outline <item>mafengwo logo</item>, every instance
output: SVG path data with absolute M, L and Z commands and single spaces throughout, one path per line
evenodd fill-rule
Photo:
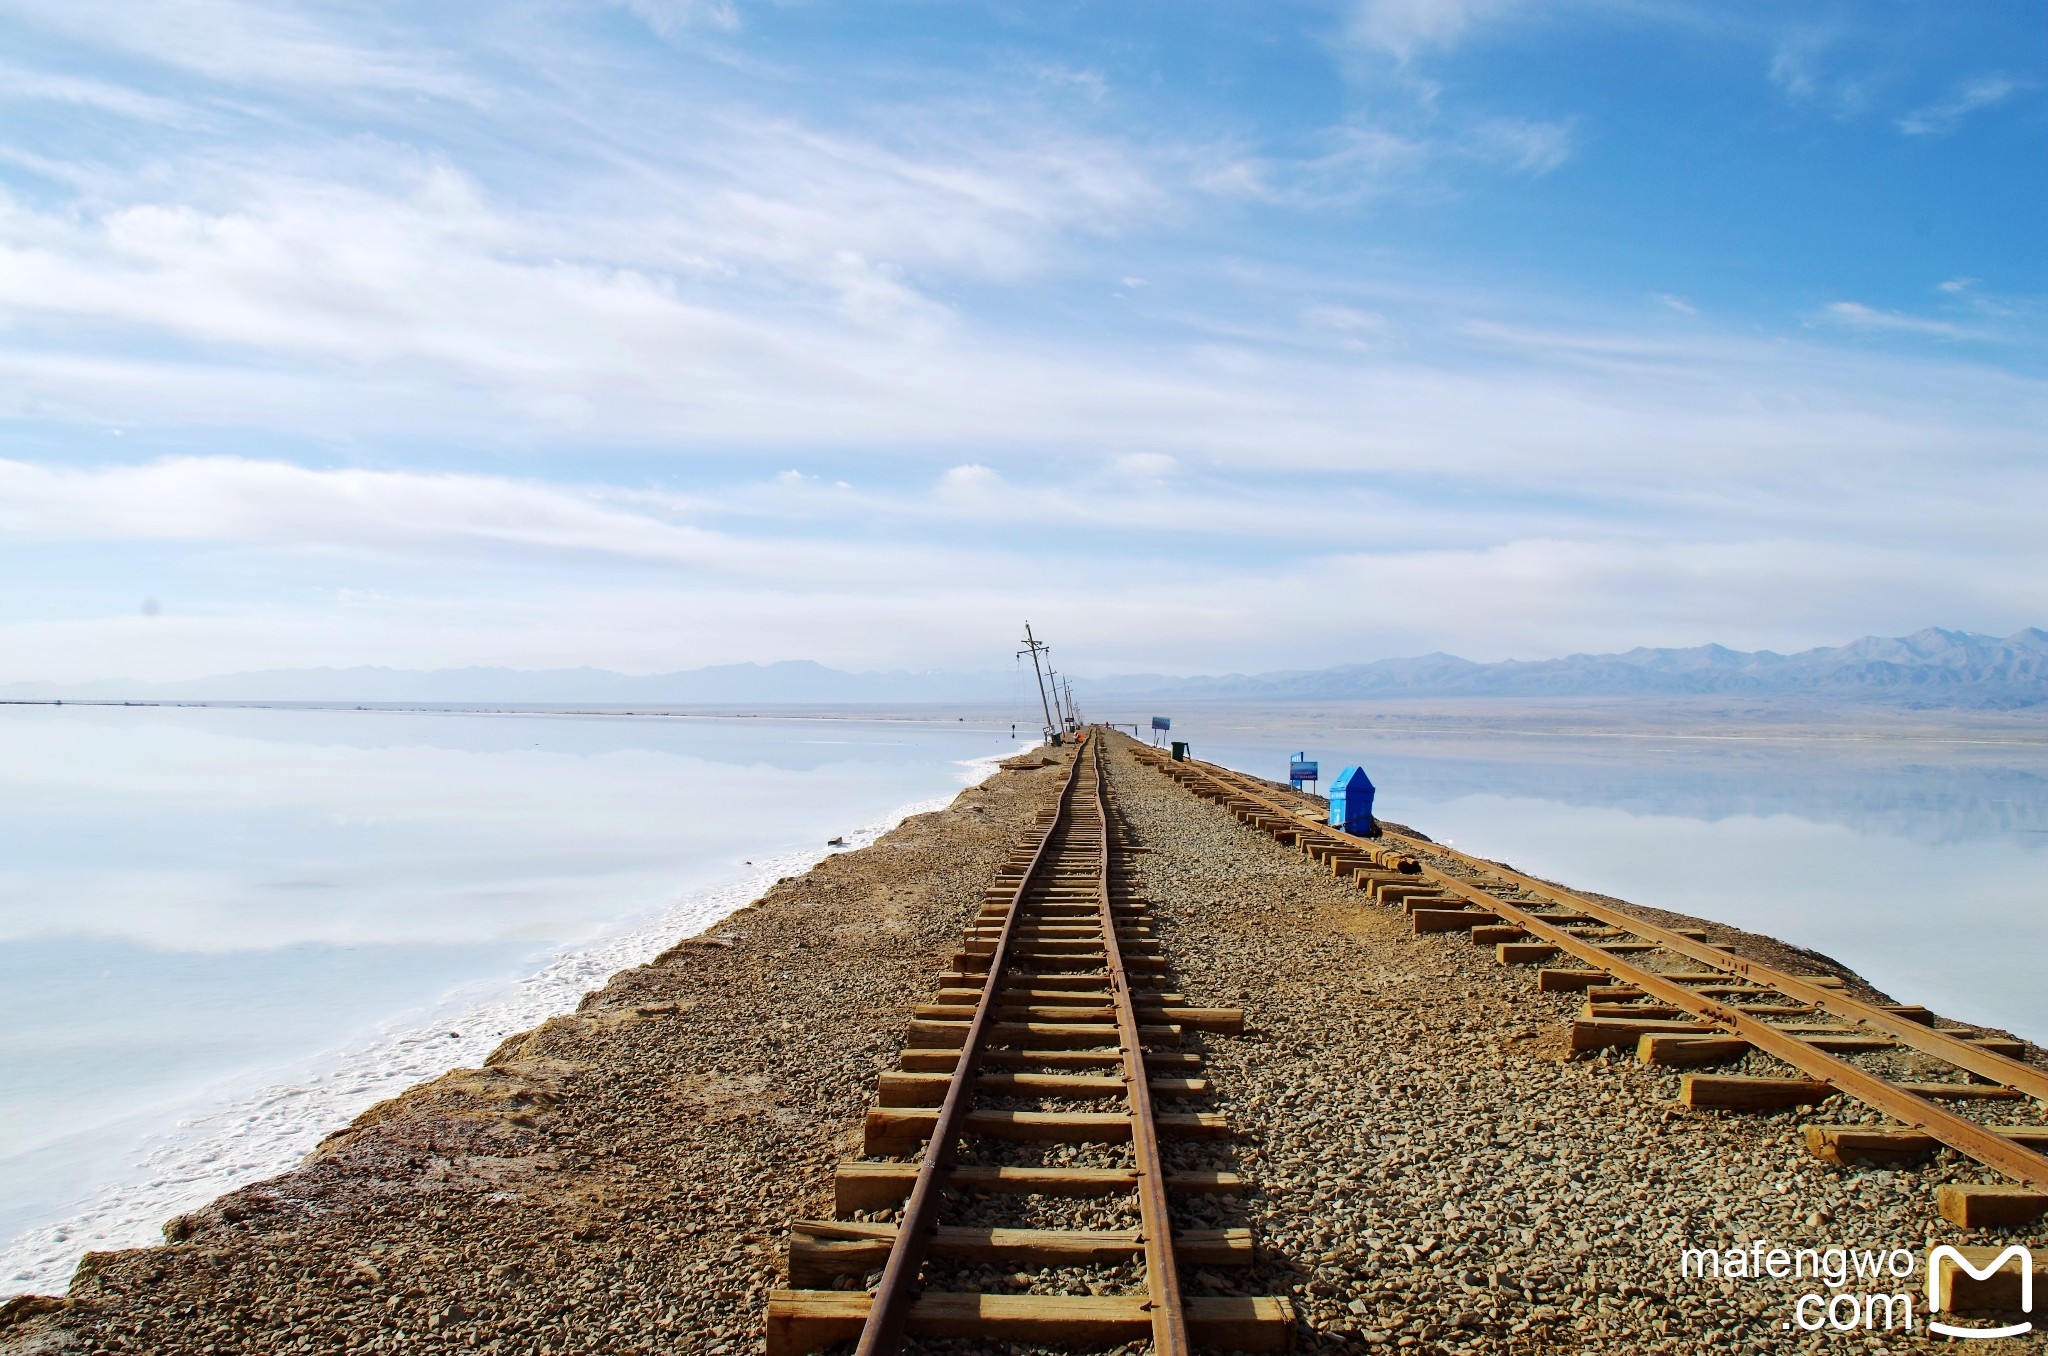
M 1992 1339 L 2023 1335 L 2034 1329 L 2031 1320 L 1996 1328 L 1963 1327 L 1936 1320 L 1931 1316 L 1945 1308 L 1953 1308 L 1954 1282 L 1959 1272 L 1978 1282 L 1989 1282 L 2011 1261 L 2018 1260 L 2019 1310 L 2028 1314 L 2032 1313 L 2034 1271 L 2031 1250 L 2016 1243 L 1999 1253 L 1980 1269 L 1959 1250 L 1949 1245 L 1936 1246 L 1928 1255 L 1927 1274 L 1928 1330 L 1945 1336 L 1964 1339 Z M 1944 1271 L 1944 1260 L 1953 1263 L 1954 1271 Z

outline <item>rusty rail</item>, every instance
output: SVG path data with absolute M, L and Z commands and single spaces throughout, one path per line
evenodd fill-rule
M 1774 989 L 1846 1020 L 1865 1025 L 1899 1041 L 1978 1075 L 2022 1091 L 2038 1099 L 2048 1100 L 2048 1072 L 1906 1019 L 1877 1006 L 1816 985 L 1800 977 L 1675 932 L 1602 903 L 1442 845 L 1416 839 L 1388 830 L 1385 837 L 1416 850 L 1451 858 L 1461 864 L 1613 926 L 1624 928 L 1677 954 Z M 1425 871 L 1441 882 L 1456 880 L 1425 866 Z M 1490 904 L 1504 902 L 1488 894 L 1484 901 Z
M 857 1345 L 856 1356 L 892 1356 L 900 1349 L 912 1299 L 935 1226 L 942 1189 L 941 1179 L 950 1165 L 973 1098 L 974 1085 L 1001 992 L 997 980 L 1005 969 L 1027 893 L 1047 861 L 1048 849 L 1069 815 L 1082 760 L 1078 749 L 1062 784 L 1053 818 L 1046 824 L 1031 861 L 1017 883 L 991 959 L 989 979 L 979 996 L 959 1060 L 944 1099 Z M 1087 740 L 1088 749 L 1099 758 L 1094 739 Z
M 1110 816 L 1104 800 L 1100 740 L 1090 740 L 1092 794 L 1101 822 L 1097 900 L 1116 1017 L 1132 1131 L 1155 1356 L 1182 1356 L 1191 1351 L 1174 1248 L 1165 1177 L 1136 1007 L 1113 912 L 1109 850 Z

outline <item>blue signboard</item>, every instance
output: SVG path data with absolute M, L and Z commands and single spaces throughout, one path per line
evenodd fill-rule
M 1151 720 L 1151 729 L 1155 731 L 1169 731 L 1171 727 L 1171 718 L 1161 716 L 1153 716 Z
M 1291 781 L 1298 782 L 1319 780 L 1319 765 L 1317 761 L 1304 759 L 1297 755 L 1290 763 L 1289 777 Z

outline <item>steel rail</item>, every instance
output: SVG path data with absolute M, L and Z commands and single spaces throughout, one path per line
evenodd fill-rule
M 1840 994 L 1763 963 L 1751 961 L 1716 947 L 1515 871 L 1438 844 L 1427 843 L 1390 830 L 1386 835 L 1416 850 L 1441 855 L 1614 926 L 1618 926 L 1673 951 L 1723 971 L 1764 984 L 1816 1006 L 1838 1018 L 1869 1026 L 1905 1044 L 1986 1078 L 2026 1092 L 2037 1099 L 2048 1100 L 2048 1071 L 1985 1049 L 1844 994 Z
M 1535 935 L 1677 1007 L 1718 1024 L 1758 1048 L 2023 1183 L 2038 1189 L 2048 1189 L 2048 1159 L 1974 1122 L 1729 1005 L 1717 1002 L 1664 976 L 1616 956 L 1507 901 L 1424 865 L 1424 873 L 1451 890 Z
M 893 1356 L 900 1351 L 917 1282 L 935 1229 L 942 1185 L 973 1100 L 974 1083 L 990 1031 L 995 1024 L 999 979 L 1006 966 L 1025 896 L 1047 860 L 1054 837 L 1068 821 L 1084 748 L 1095 743 L 1091 737 L 1076 749 L 1060 791 L 1053 819 L 1048 823 L 1031 860 L 1015 888 L 991 958 L 986 980 L 928 1143 L 856 1348 L 856 1356 Z
M 2048 1190 L 2048 1159 L 1971 1121 L 1755 1018 L 1612 954 L 1517 906 L 1424 863 L 1417 863 L 1431 882 L 1508 919 L 1541 939 L 1680 1008 L 1715 1023 L 1779 1059 L 2032 1188 Z M 1708 960 L 1698 950 L 1713 950 L 1613 909 L 1602 909 L 1627 930 L 1666 945 L 1659 933 L 1689 944 L 1682 952 L 1693 959 Z M 1297 820 L 1299 816 L 1263 793 L 1244 788 L 1234 777 L 1203 773 L 1220 786 Z M 1308 824 L 1328 840 L 1373 848 L 1374 842 L 1329 826 Z M 1775 985 L 1781 973 L 1763 965 L 1741 973 Z M 1435 846 L 1392 832 L 1389 836 L 1420 850 L 1435 850 Z M 1820 994 L 1819 987 L 1803 983 L 1798 987 Z M 1572 907 L 1593 902 L 1570 897 Z
M 1626 931 L 1715 969 L 1768 986 L 1841 1019 L 1867 1026 L 1903 1044 L 2044 1101 L 2048 1101 L 2048 1071 L 1984 1048 L 1758 961 L 1753 961 L 1535 878 L 1449 847 L 1388 829 L 1383 835 L 1413 852 L 1439 855 L 1543 897 L 1551 902 Z M 1242 774 L 1219 768 L 1224 782 L 1284 813 L 1294 814 L 1278 802 L 1242 784 Z M 1339 841 L 1354 837 L 1329 826 L 1313 826 Z M 1456 879 L 1424 865 L 1437 880 Z
M 1092 794 L 1101 824 L 1098 864 L 1097 904 L 1114 1004 L 1125 1087 L 1132 1124 L 1132 1138 L 1155 1356 L 1185 1356 L 1191 1349 L 1175 1252 L 1163 1164 L 1135 1002 L 1122 954 L 1111 900 L 1110 819 L 1104 792 L 1100 740 L 1091 741 Z

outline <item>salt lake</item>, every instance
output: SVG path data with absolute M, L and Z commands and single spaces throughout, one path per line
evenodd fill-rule
M 819 859 L 836 836 L 858 847 L 911 808 L 935 808 L 1014 749 L 1008 724 L 930 720 L 719 719 L 284 709 L 66 707 L 0 707 L 0 1293 L 61 1290 L 83 1250 L 151 1243 L 167 1216 L 290 1166 L 328 1131 L 418 1079 L 481 1060 L 503 1037 L 567 1009 L 615 970 L 644 960 Z
M 282 1169 L 365 1107 L 443 1069 L 478 1063 L 496 1044 L 821 858 L 834 836 L 859 847 L 910 808 L 936 805 L 1022 743 L 993 721 L 765 719 L 64 706 L 0 708 L 0 1294 L 60 1290 L 81 1251 L 151 1242 L 167 1216 Z M 1544 877 L 1769 933 L 1837 957 L 1904 1001 L 2048 1041 L 2048 990 L 2038 980 L 2048 941 L 2048 759 L 2038 738 L 1806 738 L 1780 731 L 1728 734 L 1388 728 L 1368 718 L 1184 712 L 1174 731 L 1204 757 L 1278 780 L 1292 751 L 1369 769 L 1381 816 Z
M 2019 724 L 2008 741 L 1981 719 L 1953 731 L 1892 732 L 1887 721 L 1869 738 L 1769 728 L 1692 732 L 1515 728 L 1496 718 L 1483 730 L 1386 728 L 1368 720 L 1217 711 L 1177 719 L 1171 738 L 1189 739 L 1197 756 L 1283 782 L 1294 751 L 1317 758 L 1326 782 L 1346 764 L 1362 765 L 1377 788 L 1376 812 L 1437 839 L 1543 878 L 1776 936 L 1842 961 L 1902 1002 L 1926 1003 L 1945 1017 L 1994 1026 L 2048 1044 L 2048 987 L 2039 979 L 2048 935 L 2048 757 L 2036 722 Z

